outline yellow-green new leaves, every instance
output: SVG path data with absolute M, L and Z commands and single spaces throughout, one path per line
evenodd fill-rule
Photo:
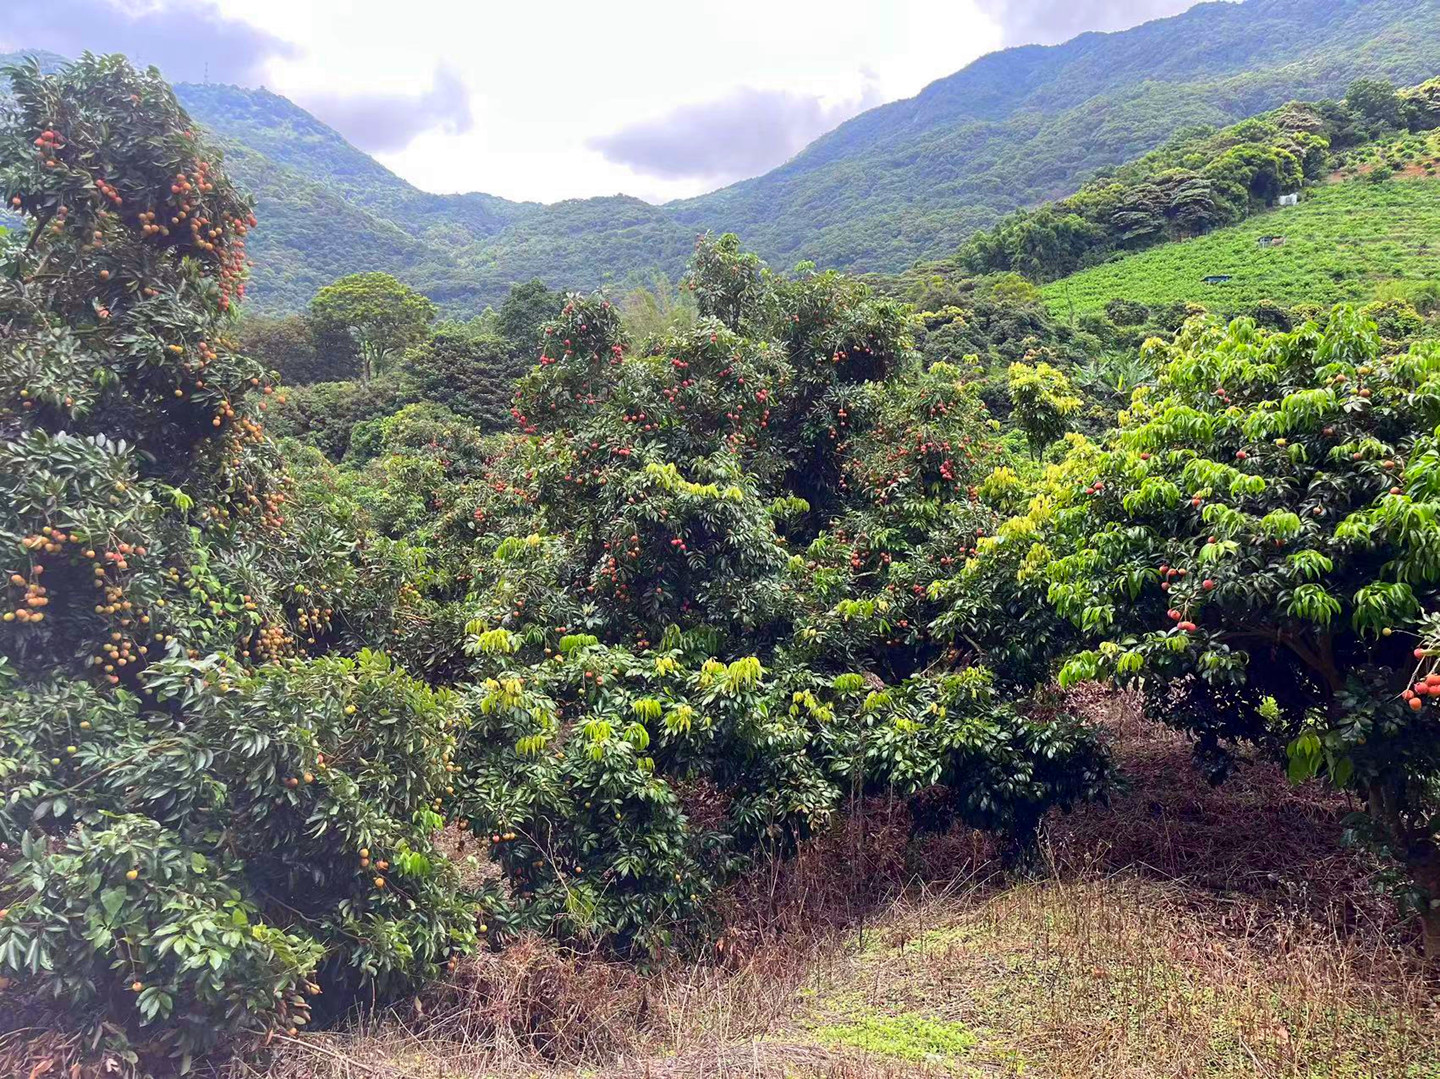
M 637 699 L 631 702 L 631 710 L 639 718 L 643 720 L 655 720 L 660 718 L 662 711 L 661 702 L 651 697 Z
M 1264 516 L 1258 524 L 1261 535 L 1274 539 L 1292 539 L 1300 534 L 1302 527 L 1301 519 L 1298 514 L 1288 510 L 1274 510 Z
M 1207 495 L 1211 490 L 1225 490 L 1232 499 L 1264 494 L 1267 481 L 1261 476 L 1243 472 L 1231 465 L 1198 456 L 1191 459 L 1181 473 L 1180 484 L 1193 494 Z
M 1007 372 L 1007 381 L 1017 423 L 1025 433 L 1033 454 L 1037 454 L 1067 431 L 1072 416 L 1079 412 L 1082 402 L 1075 394 L 1068 378 L 1062 371 L 1044 362 L 1033 365 L 1017 362 L 1011 364 Z
M 745 494 L 742 488 L 733 484 L 729 485 L 723 490 L 715 483 L 699 484 L 685 479 L 673 463 L 659 464 L 651 463 L 646 466 L 645 474 L 663 490 L 674 493 L 682 493 L 696 498 L 721 500 L 737 503 L 744 501 Z
M 688 703 L 681 703 L 672 707 L 665 713 L 664 722 L 666 732 L 672 735 L 680 735 L 689 734 L 698 725 L 704 727 L 709 725 L 709 721 L 697 715 L 696 711 Z
M 515 653 L 519 647 L 519 639 L 514 633 L 502 628 L 482 632 L 475 637 L 474 642 L 475 648 L 486 655 L 498 655 Z
M 724 685 L 727 692 L 733 693 L 741 689 L 754 689 L 763 674 L 763 668 L 758 658 L 751 656 L 736 660 L 727 667 L 724 678 Z
M 592 647 L 598 644 L 598 638 L 590 634 L 570 634 L 561 637 L 558 643 L 560 652 L 567 656 L 578 649 L 582 649 Z
M 1420 604 L 1410 586 L 1402 582 L 1374 582 L 1361 588 L 1355 593 L 1352 625 L 1357 632 L 1370 632 L 1377 635 L 1385 629 L 1404 625 L 1420 612 Z
M 1332 414 L 1337 405 L 1337 395 L 1332 387 L 1315 387 L 1295 390 L 1282 399 L 1277 423 L 1273 433 L 1277 435 L 1285 435 L 1304 426 L 1313 426 L 1325 416 Z
M 535 532 L 523 538 L 516 536 L 507 537 L 498 544 L 495 551 L 495 557 L 501 561 L 511 561 L 524 554 L 541 548 L 545 541 L 544 537 Z
M 811 691 L 807 690 L 797 691 L 793 694 L 789 714 L 793 717 L 800 717 L 802 709 L 811 717 L 821 723 L 827 723 L 835 718 L 835 710 L 829 706 L 819 701 Z

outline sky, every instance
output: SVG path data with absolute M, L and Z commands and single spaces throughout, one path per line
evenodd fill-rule
M 1087 30 L 1116 30 L 1186 9 L 1194 0 L 620 0 L 613 2 L 454 0 L 93 0 L 5 0 L 0 17 L 0 50 L 43 48 L 65 55 L 118 51 L 159 67 L 171 81 L 208 81 L 267 87 L 294 100 L 416 186 L 435 192 L 482 191 L 512 199 L 543 201 L 624 193 L 656 202 L 699 194 L 782 164 L 818 135 L 869 107 L 910 96 L 985 53 L 1014 44 L 1055 44 Z

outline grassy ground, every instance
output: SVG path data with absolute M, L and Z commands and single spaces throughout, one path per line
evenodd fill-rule
M 730 927 L 701 962 L 642 975 L 628 966 L 561 954 L 538 940 L 465 964 L 452 984 L 395 1013 L 285 1043 L 271 1064 L 235 1061 L 229 1075 L 277 1079 L 358 1077 L 596 1079 L 723 1077 L 755 1079 L 892 1079 L 927 1076 L 1177 1079 L 1435 1079 L 1440 1076 L 1440 997 L 1415 960 L 1413 931 L 1371 887 L 1372 864 L 1340 844 L 1341 801 L 1312 786 L 1296 790 L 1268 763 L 1250 762 L 1225 787 L 1211 789 L 1189 768 L 1187 743 L 1140 718 L 1121 702 L 1095 696 L 1087 704 L 1109 729 L 1132 786 L 1110 808 L 1093 807 L 1051 823 L 1044 872 L 1022 880 L 1004 876 L 982 837 L 956 834 L 906 850 L 903 807 L 872 803 L 859 822 L 731 895 Z
M 1288 306 L 1306 301 L 1328 305 L 1344 301 L 1370 301 L 1383 288 L 1404 292 L 1426 282 L 1440 282 L 1440 182 L 1411 159 L 1394 178 L 1379 184 L 1360 178 L 1310 188 L 1299 206 L 1268 211 L 1241 223 L 1192 240 L 1163 245 L 1076 273 L 1042 287 L 1043 295 L 1052 312 L 1061 317 L 1102 309 L 1108 301 L 1119 296 L 1153 306 L 1179 300 L 1199 302 L 1221 313 L 1236 313 L 1266 299 Z M 1204 277 L 1230 274 L 1228 282 L 1205 284 Z M 1272 247 L 1260 241 L 1281 236 L 1284 242 Z

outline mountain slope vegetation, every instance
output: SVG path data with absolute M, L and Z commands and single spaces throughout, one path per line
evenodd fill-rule
M 1060 315 L 1098 311 L 1117 298 L 1154 307 L 1178 301 L 1194 301 L 1223 312 L 1245 311 L 1266 300 L 1288 307 L 1300 303 L 1330 304 L 1371 299 L 1382 286 L 1393 283 L 1402 293 L 1430 282 L 1440 284 L 1434 245 L 1440 232 L 1440 181 L 1432 179 L 1394 180 L 1384 183 L 1353 181 L 1320 186 L 1296 207 L 1259 214 L 1242 223 L 1184 242 L 1167 244 L 1086 269 L 1041 288 L 1050 309 Z
M 253 193 L 267 227 L 257 232 L 252 248 L 257 264 L 253 304 L 257 311 L 278 312 L 301 308 L 318 288 L 356 266 L 374 267 L 407 280 L 453 313 L 473 312 L 502 298 L 511 284 L 538 275 L 553 282 L 595 285 L 621 277 L 679 271 L 693 244 L 693 231 L 670 220 L 663 209 L 626 196 L 565 201 L 551 205 L 513 202 L 485 194 L 438 195 L 418 190 L 345 141 L 340 135 L 285 98 L 263 90 L 181 84 L 176 94 L 195 118 L 221 136 L 230 169 Z
M 1242 4 L 1211 3 L 1116 34 L 1086 34 L 1057 47 L 1027 46 L 987 55 L 910 99 L 872 109 L 825 135 L 784 167 L 673 207 L 676 217 L 692 224 L 740 232 L 765 255 L 782 263 L 808 257 L 826 265 L 873 270 L 898 270 L 919 258 L 953 249 L 970 233 L 1015 208 L 1066 194 L 1096 169 L 1136 157 L 1187 125 L 1222 125 L 1299 98 L 1338 96 L 1353 77 L 1370 76 L 1414 83 L 1440 68 L 1440 40 L 1433 32 L 1440 5 L 1406 0 L 1248 0 Z
M 940 258 L 1011 210 L 1067 194 L 1098 170 L 1137 157 L 1188 126 L 1222 126 L 1297 98 L 1336 96 L 1361 75 L 1412 84 L 1440 69 L 1437 0 L 1246 0 L 1242 3 L 1206 3 L 1177 16 L 1113 34 L 1089 33 L 1055 47 L 1025 46 L 991 54 L 932 84 L 915 97 L 867 111 L 816 141 L 790 162 L 766 174 L 700 197 L 654 207 L 625 196 L 574 200 L 543 206 L 480 194 L 434 195 L 412 187 L 295 104 L 269 91 L 194 84 L 176 86 L 179 100 L 226 148 L 232 173 L 255 193 L 264 224 L 253 239 L 252 310 L 274 313 L 297 310 L 342 267 L 382 269 L 416 285 L 457 315 L 500 300 L 511 283 L 538 276 L 555 286 L 585 288 L 679 273 L 698 232 L 740 231 L 760 255 L 781 266 L 808 259 L 828 267 L 896 272 L 923 258 Z
M 1058 1076 L 1433 1075 L 1433 977 L 1440 958 L 1440 378 L 1438 327 L 1405 302 L 1259 309 L 1229 320 L 1182 301 L 1153 312 L 1125 296 L 1095 317 L 1058 320 L 1017 266 L 949 278 L 897 275 L 893 295 L 835 269 L 774 270 L 731 234 L 701 237 L 677 288 L 618 300 L 525 282 L 496 310 L 462 322 L 366 259 L 314 296 L 306 317 L 239 321 L 259 217 L 160 73 L 89 54 L 51 74 L 17 68 L 0 122 L 0 196 L 26 232 L 0 246 L 0 1010 L 0 1074 L 158 1079 L 234 1060 L 247 1075 L 316 1052 L 347 1074 L 454 1074 L 461 1049 L 528 1046 L 562 1067 L 582 1025 L 586 1074 L 638 1075 L 620 1056 L 651 1048 L 605 1020 L 634 999 L 675 1048 L 705 1001 L 688 986 L 752 970 L 755 1024 L 733 1009 L 711 1055 L 764 1075 L 1024 1074 Z M 1334 190 L 1428 189 L 1440 93 L 1401 94 L 1376 81 L 1315 112 L 1317 131 L 1260 122 L 1197 168 L 1232 132 L 1196 133 L 1117 173 L 1112 211 L 1085 219 L 1086 258 L 1108 258 L 1111 235 L 1150 242 L 1178 192 L 1204 229 L 1257 212 L 1292 185 L 1340 173 Z M 235 141 L 231 161 L 311 199 L 294 251 L 363 220 L 421 275 L 428 242 L 307 171 L 299 143 L 345 152 L 313 130 L 273 158 Z M 336 1025 L 383 1029 L 387 1012 L 436 1037 L 435 1068 L 357 1047 L 311 1032 Z M 824 936 L 856 941 L 833 983 L 801 981 L 802 950 Z M 634 256 L 663 208 L 608 206 Z M 866 913 L 894 896 L 931 900 L 913 919 L 875 923 Z M 281 366 L 341 379 L 288 388 Z M 699 1057 L 655 1074 L 715 1074 Z

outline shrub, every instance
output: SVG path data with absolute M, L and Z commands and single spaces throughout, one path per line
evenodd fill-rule
M 1016 544 L 1030 549 L 1023 571 L 1046 582 L 1048 603 L 1097 646 L 1067 663 L 1062 681 L 1101 676 L 1146 687 L 1158 715 L 1195 730 L 1213 760 L 1229 739 L 1250 739 L 1289 755 L 1296 778 L 1318 774 L 1360 796 L 1369 811 L 1369 835 L 1406 867 L 1424 912 L 1430 948 L 1440 947 L 1440 874 L 1433 793 L 1440 770 L 1440 741 L 1427 711 L 1438 634 L 1431 610 L 1440 573 L 1434 524 L 1440 498 L 1433 474 L 1440 455 L 1433 432 L 1440 419 L 1440 352 L 1430 345 L 1387 356 L 1374 323 L 1339 307 L 1323 329 L 1309 323 L 1290 334 L 1267 334 L 1243 318 L 1227 326 L 1193 320 L 1173 345 L 1153 344 L 1161 364 L 1158 388 L 1138 392 L 1120 427 L 1101 447 L 1079 446 L 1020 517 L 980 546 L 988 558 Z
M 472 827 L 491 836 L 492 849 L 512 886 L 509 902 L 496 901 L 487 917 L 501 938 L 534 928 L 585 944 L 605 939 L 645 955 L 669 944 L 675 931 L 705 921 L 713 891 L 752 854 L 784 854 L 839 813 L 847 795 L 887 789 L 905 796 L 935 788 L 945 793 L 921 824 L 944 828 L 955 818 L 1008 835 L 1018 851 L 1026 850 L 1045 811 L 1101 795 L 1110 781 L 1109 765 L 1087 731 L 1069 719 L 1029 722 L 999 702 L 984 671 L 968 670 L 941 679 L 913 678 L 889 687 L 853 672 L 828 679 L 793 663 L 770 672 L 752 655 L 725 662 L 706 655 L 704 634 L 668 632 L 658 647 L 643 652 L 604 647 L 587 634 L 570 634 L 548 661 L 527 666 L 505 658 L 526 650 L 523 640 L 501 629 L 476 632 L 473 650 L 491 656 L 494 673 L 475 689 L 477 721 L 461 742 L 464 812 Z
M 286 388 L 271 416 L 270 429 L 277 437 L 294 437 L 318 448 L 330 459 L 338 461 L 349 453 L 353 433 L 364 424 L 381 419 L 415 399 L 413 390 L 397 378 L 382 377 L 366 381 L 326 382 Z
M 190 1054 L 224 1034 L 305 1023 L 317 982 L 343 1000 L 361 984 L 381 991 L 434 972 L 473 938 L 473 905 L 461 901 L 452 869 L 432 848 L 428 833 L 440 824 L 454 714 L 449 698 L 412 683 L 377 654 L 362 653 L 358 661 L 332 659 L 249 670 L 221 660 L 166 660 L 150 665 L 139 694 L 48 682 L 13 690 L 0 713 L 0 751 L 10 792 L 0 830 L 23 850 L 9 877 L 27 893 L 13 894 L 0 933 L 0 963 L 31 976 L 21 984 L 21 999 L 63 998 L 69 1023 L 98 1035 L 102 1023 L 116 1024 L 146 1053 Z
M 1105 307 L 1105 314 L 1116 326 L 1131 326 L 1143 324 L 1150 318 L 1150 311 L 1144 304 L 1119 298 L 1109 300 Z
M 0 191 L 26 215 L 34 243 L 7 250 L 0 297 L 0 559 L 6 599 L 0 634 L 0 833 L 8 845 L 0 886 L 0 963 L 11 980 L 4 1003 L 70 1035 L 71 1052 L 98 1070 L 167 1075 L 228 1033 L 263 1034 L 304 1024 L 318 982 L 339 1008 L 361 991 L 379 996 L 432 973 L 473 942 L 474 906 L 431 843 L 449 788 L 456 700 L 413 681 L 381 655 L 322 656 L 395 634 L 405 567 L 386 547 L 361 545 L 341 527 L 345 510 L 286 474 L 260 424 L 272 394 L 264 368 L 233 347 L 231 310 L 242 294 L 243 237 L 255 220 L 156 72 L 137 73 L 123 59 L 87 57 L 49 77 L 32 67 L 11 70 L 16 103 L 0 130 Z

